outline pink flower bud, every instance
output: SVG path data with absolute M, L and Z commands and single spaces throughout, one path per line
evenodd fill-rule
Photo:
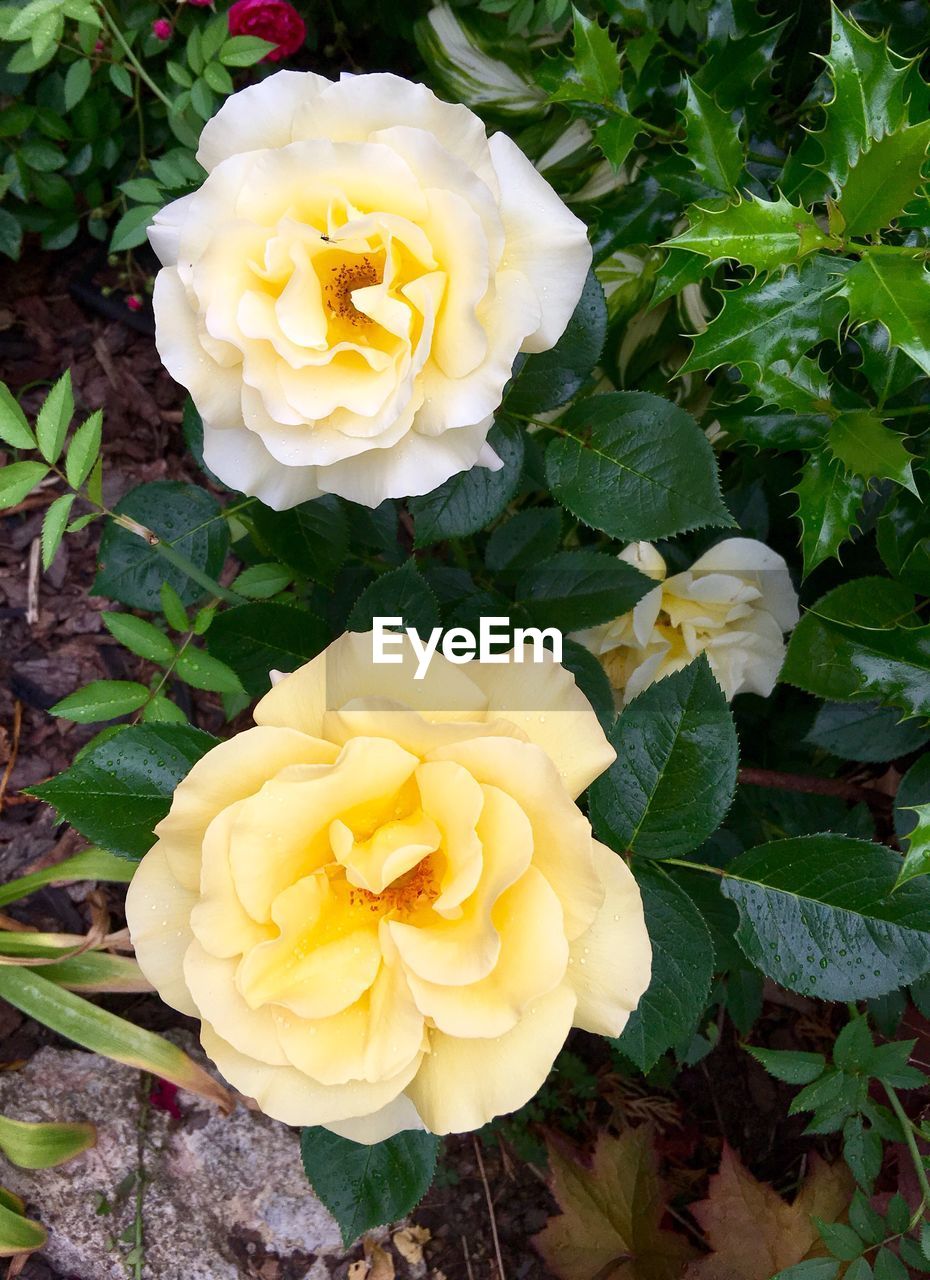
M 173 28 L 171 23 L 167 19 L 159 18 L 152 22 L 151 30 L 153 35 L 160 41 L 168 41 L 171 37 Z
M 143 309 L 143 300 L 136 294 L 129 294 L 125 300 L 125 304 L 130 311 L 139 312 Z

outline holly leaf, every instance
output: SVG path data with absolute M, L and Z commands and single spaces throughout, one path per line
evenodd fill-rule
M 687 230 L 665 243 L 665 248 L 678 247 L 702 255 L 711 260 L 732 259 L 759 272 L 768 272 L 782 265 L 796 262 L 819 248 L 835 246 L 836 240 L 822 231 L 812 213 L 801 206 L 793 205 L 781 194 L 773 202 L 751 196 L 716 211 L 695 206 L 688 212 L 692 222 Z
M 841 295 L 844 274 L 850 265 L 844 260 L 817 254 L 797 269 L 782 276 L 758 279 L 724 295 L 724 307 L 703 333 L 696 336 L 691 354 L 681 372 L 715 368 L 726 363 L 761 369 L 783 360 L 791 367 L 812 347 L 837 330 L 846 313 L 847 303 Z
M 617 170 L 622 166 L 632 149 L 636 139 L 642 131 L 642 123 L 628 113 L 616 110 L 603 122 L 594 129 L 595 141 L 613 168 Z
M 588 101 L 600 104 L 611 104 L 620 86 L 620 54 L 606 28 L 574 9 L 573 37 L 574 48 L 566 76 L 550 96 L 553 101 Z
M 689 1208 L 700 1225 L 713 1253 L 688 1265 L 685 1280 L 766 1280 L 808 1258 L 822 1256 L 824 1252 L 813 1218 L 832 1223 L 845 1211 L 854 1190 L 854 1180 L 843 1163 L 829 1165 L 815 1153 L 810 1157 L 807 1176 L 792 1203 L 788 1203 L 769 1185 L 759 1181 L 747 1170 L 731 1147 L 725 1143 L 718 1172 L 710 1178 L 707 1198 Z
M 686 153 L 699 176 L 713 189 L 728 193 L 735 190 L 744 168 L 744 153 L 737 126 L 730 113 L 720 106 L 714 98 L 689 79 L 687 83 L 686 100 L 683 111 L 685 125 Z
M 838 200 L 838 208 L 846 222 L 845 233 L 852 236 L 867 236 L 891 224 L 917 192 L 930 141 L 930 121 L 925 121 L 881 138 L 859 157 L 849 172 Z
M 876 320 L 886 328 L 892 345 L 905 351 L 926 374 L 930 375 L 930 278 L 921 264 L 904 256 L 871 254 L 866 251 L 845 277 L 845 291 L 849 305 L 850 318 L 854 326 Z
M 833 455 L 848 471 L 866 480 L 876 477 L 895 481 L 919 497 L 912 470 L 913 457 L 905 448 L 900 434 L 886 426 L 869 410 L 850 410 L 838 415 L 831 425 L 828 434 L 828 445 Z
M 815 135 L 823 154 L 822 168 L 838 188 L 861 153 L 868 150 L 870 144 L 897 129 L 906 118 L 905 86 L 910 63 L 889 50 L 887 37 L 870 37 L 851 16 L 831 5 L 832 27 L 829 51 L 825 58 L 834 91 L 832 100 L 826 105 L 824 127 Z
M 549 1142 L 550 1187 L 562 1213 L 549 1219 L 543 1230 L 532 1241 L 552 1272 L 562 1280 L 678 1280 L 685 1264 L 696 1255 L 686 1238 L 660 1228 L 669 1195 L 659 1175 L 650 1127 L 627 1128 L 618 1138 L 600 1134 L 590 1167 L 560 1140 Z
M 930 869 L 930 802 L 909 807 L 910 811 L 917 815 L 917 823 L 909 832 L 909 842 L 903 865 L 897 879 L 895 888 L 918 876 L 926 874 Z

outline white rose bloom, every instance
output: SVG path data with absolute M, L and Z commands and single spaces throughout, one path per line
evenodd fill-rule
M 703 652 L 728 699 L 745 690 L 767 696 L 773 691 L 785 654 L 784 634 L 791 631 L 799 619 L 797 597 L 784 559 L 758 540 L 732 537 L 719 543 L 693 563 L 690 569 L 668 578 L 664 559 L 651 544 L 642 542 L 629 545 L 619 556 L 659 583 L 639 601 L 633 610 L 613 621 L 578 633 L 575 637 L 599 658 L 615 691 L 618 705 L 625 705 L 649 685 L 682 668 Z
M 548 350 L 563 332 L 580 296 L 592 256 L 585 229 L 512 141 L 500 132 L 489 139 L 480 120 L 464 106 L 443 103 L 429 89 L 389 74 L 348 76 L 335 83 L 312 73 L 282 71 L 231 96 L 204 128 L 197 157 L 208 173 L 200 190 L 165 207 L 148 233 L 163 266 L 156 279 L 154 299 L 159 354 L 172 376 L 188 388 L 204 421 L 204 461 L 222 481 L 281 510 L 328 492 L 374 507 L 386 498 L 427 493 L 456 473 L 477 465 L 501 465 L 486 439 L 517 353 Z

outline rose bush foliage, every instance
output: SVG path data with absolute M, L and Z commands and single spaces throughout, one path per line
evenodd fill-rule
M 141 958 L 165 997 L 203 1020 L 208 1048 L 234 1084 L 305 1128 L 304 1160 L 318 1190 L 345 1183 L 358 1146 L 315 1124 L 373 1139 L 403 1122 L 450 1130 L 486 1120 L 507 1134 L 546 1114 L 568 1058 L 557 1054 L 571 1019 L 607 1034 L 613 1071 L 662 1078 L 755 1031 L 766 979 L 805 996 L 856 1004 L 891 1036 L 909 999 L 928 1009 L 930 886 L 928 408 L 930 404 L 928 94 L 919 59 L 930 38 L 913 6 L 665 5 L 584 9 L 497 0 L 491 6 L 437 6 L 417 23 L 421 86 L 379 73 L 340 80 L 263 65 L 233 73 L 250 86 L 231 98 L 213 64 L 237 52 L 191 30 L 205 15 L 180 11 L 175 39 L 188 43 L 164 126 L 199 109 L 206 124 L 125 198 L 146 201 L 131 239 L 140 244 L 148 223 L 165 262 L 155 302 L 165 362 L 194 394 L 183 428 L 203 481 L 142 484 L 110 509 L 101 483 L 99 415 L 84 404 L 73 435 L 70 381 L 56 383 L 32 426 L 12 395 L 0 397 L 0 432 L 11 453 L 0 473 L 0 501 L 12 510 L 38 486 L 54 487 L 41 542 L 47 565 L 69 526 L 103 524 L 95 591 L 111 600 L 103 624 L 133 656 L 129 676 L 76 690 L 53 713 L 83 723 L 110 723 L 64 774 L 34 789 L 92 842 L 142 863 L 129 911 Z M 478 688 L 466 716 L 412 699 L 413 711 L 345 702 L 373 691 L 360 674 L 326 708 L 295 697 L 324 654 L 352 653 L 384 614 L 428 634 L 506 615 L 513 627 L 556 628 L 565 640 L 561 674 L 602 768 L 520 800 L 517 755 L 558 760 L 578 743 L 566 729 L 531 747 L 546 710 L 523 689 L 493 712 L 500 768 L 469 780 L 518 802 L 531 825 L 572 813 L 559 843 L 566 869 L 586 861 L 591 821 L 601 875 L 636 881 L 651 946 L 652 972 L 638 1005 L 623 932 L 596 946 L 599 999 L 623 1000 L 600 1022 L 586 1018 L 581 964 L 561 964 L 585 935 L 576 895 L 532 855 L 522 876 L 550 884 L 563 930 L 500 929 L 500 969 L 453 984 L 440 965 L 408 965 L 393 935 L 436 925 L 437 884 L 411 866 L 388 883 L 362 857 L 394 846 L 334 811 L 304 864 L 265 882 L 238 845 L 240 812 L 260 820 L 256 848 L 286 819 L 266 798 L 296 794 L 300 769 L 345 776 L 348 805 L 378 778 L 378 754 L 406 752 L 428 778 L 433 750 L 467 752 L 470 714 L 489 732 L 486 678 L 455 668 L 456 687 Z M 340 990 L 341 1010 L 286 1009 L 281 965 L 259 966 L 289 929 L 288 898 L 327 892 L 376 906 L 364 943 L 372 982 Z M 828 1067 L 830 1109 L 816 1102 L 817 1131 L 837 1133 L 865 1197 L 872 1195 L 882 1143 L 910 1134 L 860 1088 L 867 1051 L 854 1029 Z M 405 1202 L 378 1200 L 383 1218 L 403 1212 L 428 1183 L 436 1148 L 429 1131 L 402 1129 L 369 1157 L 419 1171 Z M 461 1054 L 489 1037 L 463 1034 L 515 1019 L 497 1049 L 529 1036 L 513 1071 L 461 1073 Z M 406 1011 L 403 1045 L 364 1039 L 390 977 Z M 417 786 L 426 869 L 438 863 L 449 806 Z M 184 685 L 216 694 L 229 721 L 260 702 L 297 718 L 234 733 L 210 699 L 191 705 Z M 249 746 L 278 738 L 323 754 L 296 765 Z M 56 89 L 27 85 L 32 130 L 59 126 L 45 114 Z M 204 925 L 217 903 L 242 932 L 219 945 Z M 555 1076 L 513 1121 L 499 1118 L 540 1083 L 555 1056 Z M 407 65 L 377 48 L 357 65 Z M 53 189 L 27 165 L 22 191 Z M 301 963 L 318 963 L 324 934 L 315 934 Z M 325 63 L 309 22 L 306 60 Z M 70 167 L 78 141 L 52 142 Z M 479 840 L 488 867 L 504 844 Z M 293 673 L 269 691 L 271 669 Z M 819 1258 L 817 1280 L 840 1269 Z

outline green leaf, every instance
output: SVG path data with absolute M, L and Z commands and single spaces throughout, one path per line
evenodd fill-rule
M 618 758 L 589 790 L 590 813 L 596 830 L 609 844 L 653 858 L 680 856 L 697 848 L 720 825 L 732 801 L 736 785 L 738 746 L 734 724 L 724 695 L 716 681 L 704 654 L 681 670 L 650 686 L 623 710 L 610 737 Z
M 851 236 L 866 236 L 877 232 L 891 224 L 915 195 L 921 182 L 921 174 L 930 144 L 930 121 L 925 121 L 879 139 L 860 155 L 848 174 L 838 200 L 838 207 L 845 220 L 845 234 Z
M 869 410 L 848 410 L 838 415 L 831 425 L 828 435 L 828 444 L 835 458 L 848 470 L 866 480 L 876 477 L 893 480 L 919 496 L 912 470 L 913 457 L 905 448 L 901 435 L 887 427 Z
M 802 617 L 789 642 L 782 679 L 820 697 L 834 701 L 847 701 L 867 694 L 861 687 L 861 681 L 852 667 L 847 635 L 837 622 L 860 623 L 867 627 L 893 628 L 899 619 L 908 618 L 913 608 L 913 596 L 906 588 L 885 578 L 868 577 L 843 584 L 823 597 Z
M 759 272 L 768 272 L 782 265 L 794 263 L 817 249 L 831 246 L 833 242 L 822 230 L 811 212 L 800 206 L 792 205 L 781 193 L 775 202 L 752 196 L 716 211 L 693 206 L 689 213 L 691 224 L 688 229 L 665 243 L 665 247 L 689 250 L 711 260 L 732 259 Z
M 70 857 L 57 864 L 15 879 L 0 886 L 0 906 L 4 906 L 51 883 L 61 884 L 84 880 L 126 883 L 131 879 L 134 869 L 127 861 L 102 849 L 90 848 Z
M 0 439 L 13 448 L 30 450 L 38 447 L 35 437 L 20 406 L 5 383 L 0 382 Z
M 860 154 L 872 143 L 898 128 L 906 116 L 905 91 L 909 63 L 889 51 L 887 37 L 871 38 L 857 24 L 854 18 L 831 4 L 832 30 L 829 51 L 825 58 L 834 90 L 832 100 L 826 105 L 823 129 L 815 135 L 823 154 L 822 167 L 838 188 Z
M 284 590 L 292 581 L 294 576 L 293 571 L 283 565 L 271 562 L 249 566 L 238 575 L 233 584 L 233 590 L 245 597 L 258 600 L 267 599 Z
M 818 414 L 830 407 L 831 389 L 829 380 L 814 360 L 804 355 L 793 367 L 784 361 L 779 361 L 762 370 L 752 384 L 752 393 L 760 399 L 764 405 L 772 405 L 801 414 Z
M 852 324 L 879 321 L 888 332 L 890 344 L 904 351 L 926 374 L 930 375 L 930 278 L 925 270 L 917 261 L 894 255 L 870 254 L 865 250 L 860 260 L 853 266 L 846 278 L 845 288 Z
M 656 275 L 654 292 L 650 301 L 653 308 L 657 307 L 664 301 L 678 295 L 688 286 L 699 283 L 709 271 L 708 264 L 699 254 L 682 249 L 670 249 L 662 266 Z
M 847 305 L 841 294 L 844 273 L 850 265 L 846 260 L 818 254 L 785 275 L 758 279 L 726 294 L 723 309 L 704 331 L 695 337 L 693 350 L 681 372 L 714 368 L 727 363 L 761 369 L 781 360 L 794 365 L 799 358 L 827 336 L 835 334 L 846 313 Z
M 259 503 L 250 513 L 261 546 L 291 568 L 324 585 L 332 586 L 348 554 L 349 532 L 345 509 L 338 499 L 329 494 L 282 512 L 274 512 Z
M 649 1071 L 666 1050 L 686 1040 L 697 1024 L 709 996 L 714 964 L 714 948 L 710 933 L 699 911 L 686 892 L 655 864 L 636 864 L 634 869 L 641 891 L 647 927 L 653 950 L 652 974 L 650 984 L 619 1038 L 612 1042 L 642 1071 Z
M 809 1052 L 786 1050 L 774 1050 L 753 1046 L 746 1046 L 749 1053 L 761 1063 L 768 1073 L 778 1080 L 793 1085 L 807 1085 L 820 1077 L 826 1066 L 826 1060 L 822 1054 Z
M 604 731 L 609 734 L 616 719 L 616 711 L 613 692 L 603 667 L 593 653 L 583 645 L 569 638 L 563 638 L 562 666 L 574 675 L 576 683 L 593 708 Z
M 160 1077 L 221 1104 L 229 1102 L 226 1092 L 206 1071 L 170 1042 L 121 1018 L 50 982 L 33 969 L 0 966 L 0 996 L 22 1012 L 66 1038 L 93 1052 Z
M 848 684 L 847 698 L 858 695 L 876 698 L 913 716 L 930 717 L 930 625 L 878 627 L 874 624 L 859 626 L 809 613 L 801 622 L 792 637 L 782 678 L 825 697 L 833 697 L 828 682 L 833 672 L 820 673 L 814 665 L 804 675 L 802 662 L 823 664 L 823 653 L 829 653 L 828 665 L 844 667 Z
M 503 512 L 519 485 L 524 459 L 524 428 L 513 424 L 498 423 L 491 431 L 488 441 L 504 464 L 496 472 L 477 466 L 458 473 L 427 495 L 410 499 L 408 506 L 414 521 L 414 547 L 421 548 L 451 538 L 465 537 L 478 532 L 492 522 Z
M 930 595 L 930 477 L 924 469 L 918 469 L 915 477 L 921 493 L 919 497 L 902 490 L 893 495 L 879 518 L 876 529 L 876 541 L 879 552 L 891 575 L 922 595 Z
M 7 1257 L 42 1249 L 47 1242 L 47 1232 L 38 1222 L 26 1217 L 5 1202 L 10 1193 L 3 1193 L 0 1203 L 0 1256 Z
M 838 703 L 828 702 L 821 707 L 805 740 L 841 759 L 867 763 L 891 761 L 914 751 L 930 742 L 930 732 L 915 721 L 902 721 L 900 713 L 876 702 Z
M 18 260 L 21 252 L 23 236 L 23 228 L 19 220 L 6 209 L 0 207 L 0 252 L 14 261 Z
M 562 515 L 557 507 L 540 507 L 522 510 L 495 528 L 488 539 L 485 551 L 485 563 L 488 569 L 495 573 L 530 567 L 542 559 L 556 552 L 561 542 Z
M 219 59 L 225 66 L 240 67 L 251 66 L 260 61 L 277 47 L 274 43 L 254 36 L 234 36 L 224 42 L 219 51 Z
M 699 176 L 710 188 L 727 193 L 734 191 L 743 173 L 744 153 L 737 126 L 731 118 L 731 114 L 720 107 L 714 98 L 689 79 L 687 83 L 686 100 L 683 110 L 685 125 L 686 153 Z
M 36 421 L 36 434 L 38 445 L 43 457 L 50 463 L 56 462 L 61 451 L 74 409 L 74 404 L 70 371 L 66 371 L 51 389 L 39 411 Z
M 151 623 L 130 614 L 113 612 L 103 612 L 100 617 L 108 631 L 126 648 L 135 654 L 152 662 L 163 664 L 169 663 L 174 658 L 176 651 L 175 645 L 164 633 Z
M 218 94 L 225 96 L 231 94 L 234 89 L 232 78 L 224 66 L 217 62 L 211 62 L 204 68 L 204 79 L 211 89 Z
M 721 889 L 737 906 L 741 917 L 736 936 L 747 957 L 772 979 L 791 990 L 829 1000 L 858 1000 L 882 995 L 913 980 L 930 968 L 930 884 L 917 880 L 893 891 L 901 863 L 898 855 L 881 845 L 840 835 L 826 834 L 775 841 L 743 853 L 726 867 Z
M 89 475 L 97 459 L 100 447 L 102 427 L 102 410 L 96 410 L 76 430 L 68 447 L 65 462 L 65 472 L 68 483 L 75 489 L 79 489 Z
M 110 720 L 130 713 L 141 707 L 148 700 L 149 691 L 147 687 L 137 682 L 118 680 L 98 680 L 90 683 L 62 699 L 50 708 L 50 714 L 79 723 L 92 723 Z
M 611 104 L 620 86 L 620 55 L 606 28 L 573 8 L 573 31 L 574 49 L 567 76 L 551 96 L 555 101 L 588 101 L 600 104 Z
M 217 499 L 200 487 L 174 481 L 159 481 L 139 486 L 122 498 L 115 508 L 116 514 L 127 516 L 171 544 L 202 571 L 215 579 L 223 567 L 229 542 L 229 532 Z M 200 601 L 205 589 L 170 563 L 145 539 L 112 522 L 108 522 L 103 531 L 98 556 L 99 567 L 91 591 L 132 607 L 154 612 L 160 611 L 162 583 L 169 582 L 186 606 Z
M 643 132 L 642 122 L 625 112 L 615 109 L 605 121 L 595 126 L 594 134 L 595 140 L 603 154 L 615 171 L 620 169 L 628 157 L 638 136 Z
M 834 1256 L 844 1261 L 851 1261 L 859 1257 L 865 1248 L 864 1243 L 853 1229 L 845 1224 L 833 1222 L 828 1223 L 815 1216 L 812 1220 L 823 1240 Z
M 187 632 L 190 628 L 190 620 L 184 605 L 173 586 L 168 582 L 162 582 L 159 591 L 161 610 L 170 627 L 177 632 Z
M 913 806 L 913 811 L 917 817 L 917 823 L 909 831 L 909 841 L 906 855 L 898 877 L 897 885 L 903 884 L 917 876 L 925 875 L 930 869 L 930 803 Z
M 612 555 L 587 549 L 556 553 L 525 571 L 517 584 L 516 597 L 538 627 L 555 627 L 566 632 L 609 621 L 629 611 L 655 584 L 632 566 Z
M 209 653 L 189 647 L 181 651 L 175 665 L 175 672 L 179 679 L 197 689 L 223 693 L 240 693 L 244 691 L 243 686 L 237 674 L 230 666 Z
M 69 113 L 79 103 L 86 93 L 90 86 L 92 75 L 91 63 L 86 59 L 81 58 L 72 63 L 65 76 L 63 91 L 65 108 Z
M 366 632 L 372 629 L 372 619 L 376 616 L 401 616 L 404 626 L 414 628 L 424 637 L 440 623 L 439 609 L 435 595 L 411 560 L 400 567 L 381 575 L 364 590 L 352 609 L 346 624 L 349 631 Z
M 301 1132 L 301 1155 L 306 1175 L 315 1192 L 336 1219 L 346 1248 L 372 1227 L 389 1224 L 407 1215 L 425 1195 L 433 1179 L 440 1141 L 435 1135 L 420 1130 L 404 1131 L 374 1145 L 366 1145 L 343 1138 L 323 1128 L 304 1128 Z
M 687 412 L 666 399 L 646 392 L 613 392 L 580 401 L 570 409 L 560 423 L 570 435 L 552 441 L 546 452 L 546 474 L 555 497 L 581 521 L 624 541 L 665 537 L 706 526 L 728 526 L 734 524 L 722 501 L 713 450 L 695 420 Z
M 243 605 L 219 613 L 211 624 L 207 637 L 208 651 L 235 672 L 247 692 L 255 697 L 268 691 L 271 670 L 290 672 L 321 652 L 331 638 L 327 627 L 320 619 L 304 610 L 280 603 L 263 602 Z
M 147 242 L 147 230 L 153 219 L 160 210 L 161 204 L 144 204 L 130 208 L 118 221 L 111 236 L 110 252 L 118 252 L 137 247 Z
M 67 494 L 59 497 L 49 507 L 43 520 L 41 534 L 42 568 L 47 570 L 51 565 L 63 537 L 76 494 Z
M 95 1144 L 97 1131 L 91 1123 L 31 1123 L 0 1116 L 0 1149 L 8 1160 L 22 1168 L 43 1169 L 62 1164 Z
M 153 828 L 168 812 L 175 787 L 194 765 L 217 741 L 209 735 L 188 726 L 151 725 L 119 727 L 116 732 L 91 743 L 65 772 L 30 790 L 91 841 L 127 858 L 141 858 L 154 841 Z
M 119 184 L 119 189 L 133 200 L 143 203 L 154 204 L 161 202 L 164 198 L 165 194 L 160 184 L 151 178 L 138 178 Z
M 601 357 L 607 330 L 607 310 L 602 287 L 592 270 L 587 277 L 581 297 L 563 335 L 551 350 L 529 356 L 511 385 L 505 400 L 505 411 L 530 416 L 554 409 L 570 400 L 582 386 Z
M 798 517 L 802 525 L 801 542 L 805 577 L 826 560 L 838 557 L 840 547 L 853 536 L 866 491 L 865 482 L 857 475 L 847 473 L 842 465 L 821 449 L 808 454 L 804 461 L 799 482 L 791 492 L 798 498 Z

